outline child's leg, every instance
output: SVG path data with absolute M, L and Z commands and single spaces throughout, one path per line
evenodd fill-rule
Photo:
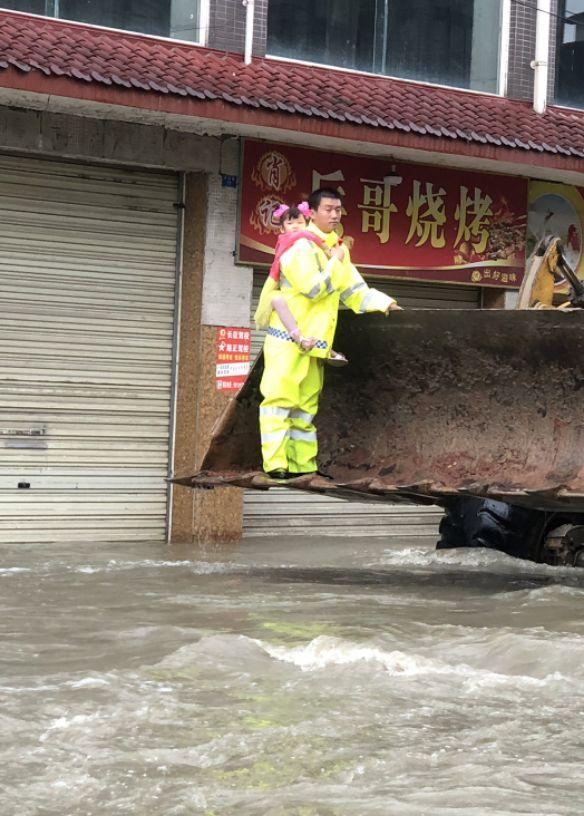
M 275 293 L 272 297 L 272 305 L 278 316 L 290 335 L 298 331 L 298 327 L 294 317 L 291 312 L 286 302 L 285 298 Z
M 344 366 L 348 364 L 347 358 L 342 354 L 331 349 L 330 357 L 324 359 L 324 362 L 329 365 L 336 366 Z

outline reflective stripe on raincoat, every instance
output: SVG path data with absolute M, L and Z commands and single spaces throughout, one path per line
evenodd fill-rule
M 337 320 L 339 301 L 356 313 L 375 312 L 385 312 L 394 300 L 390 297 L 368 286 L 351 262 L 349 250 L 344 246 L 345 256 L 342 262 L 334 258 L 328 259 L 323 250 L 313 242 L 303 239 L 298 241 L 282 255 L 280 262 L 280 289 L 295 319 L 303 337 L 314 337 L 317 341 L 316 346 L 306 353 L 312 356 L 323 358 L 330 356 Z M 331 248 L 339 241 L 336 233 L 325 234 L 312 223 L 309 228 Z M 269 328 L 287 333 L 276 312 L 272 312 Z M 278 335 L 271 331 L 265 343 L 279 342 Z

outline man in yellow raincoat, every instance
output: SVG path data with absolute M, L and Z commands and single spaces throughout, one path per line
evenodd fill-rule
M 281 292 L 300 330 L 301 338 L 311 337 L 317 341 L 310 350 L 304 351 L 288 332 L 275 311 L 271 315 L 264 346 L 264 372 L 260 387 L 263 398 L 260 408 L 260 428 L 264 471 L 273 478 L 286 479 L 317 472 L 317 434 L 314 421 L 323 384 L 323 361 L 330 356 L 340 301 L 357 313 L 384 312 L 400 308 L 394 299 L 368 286 L 352 263 L 348 249 L 340 244 L 336 229 L 341 221 L 342 199 L 335 189 L 322 188 L 312 193 L 309 199 L 311 222 L 308 228 L 323 240 L 330 250 L 331 258 L 315 243 L 306 239 L 297 240 L 282 256 L 280 266 L 280 282 Z

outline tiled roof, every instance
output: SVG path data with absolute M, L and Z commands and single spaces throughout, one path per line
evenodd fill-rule
M 151 95 L 189 98 L 189 102 L 216 101 L 244 108 L 338 122 L 372 128 L 527 151 L 584 158 L 584 113 L 551 107 L 543 116 L 535 113 L 530 104 L 498 97 L 282 61 L 255 58 L 250 66 L 243 65 L 242 57 L 192 45 L 7 12 L 0 12 L 0 68 L 28 73 L 37 71 L 48 77 L 68 78 L 73 82 L 99 85 Z

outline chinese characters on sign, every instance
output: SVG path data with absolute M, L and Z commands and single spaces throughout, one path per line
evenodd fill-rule
M 250 330 L 236 327 L 231 328 L 219 327 L 217 331 L 216 345 L 217 349 L 216 364 L 216 384 L 217 390 L 228 392 L 237 392 L 243 384 L 248 374 L 250 365 L 250 353 L 251 335 Z
M 390 233 L 390 224 L 391 214 L 397 212 L 397 207 L 391 203 L 391 187 L 398 184 L 402 181 L 398 177 L 386 176 L 381 180 L 359 179 L 363 185 L 363 202 L 357 206 L 362 210 L 362 232 L 367 233 L 370 229 L 378 236 L 380 244 L 385 244 L 389 241 Z
M 527 180 L 514 177 L 342 155 L 246 140 L 243 155 L 240 228 L 238 260 L 244 264 L 267 265 L 271 262 L 279 228 L 273 221 L 273 213 L 280 203 L 297 204 L 303 195 L 320 186 L 332 186 L 344 194 L 342 232 L 355 240 L 351 259 L 366 273 L 397 278 L 511 287 L 520 286 L 524 268 L 527 209 Z
M 406 213 L 410 220 L 410 227 L 406 241 L 407 245 L 416 235 L 417 239 L 415 247 L 423 246 L 429 239 L 433 248 L 442 249 L 445 245 L 446 241 L 444 233 L 444 226 L 446 222 L 445 205 L 445 190 L 441 187 L 434 193 L 433 184 L 425 182 L 425 194 L 421 194 L 422 185 L 418 180 L 414 180 L 412 193 L 409 198 Z

